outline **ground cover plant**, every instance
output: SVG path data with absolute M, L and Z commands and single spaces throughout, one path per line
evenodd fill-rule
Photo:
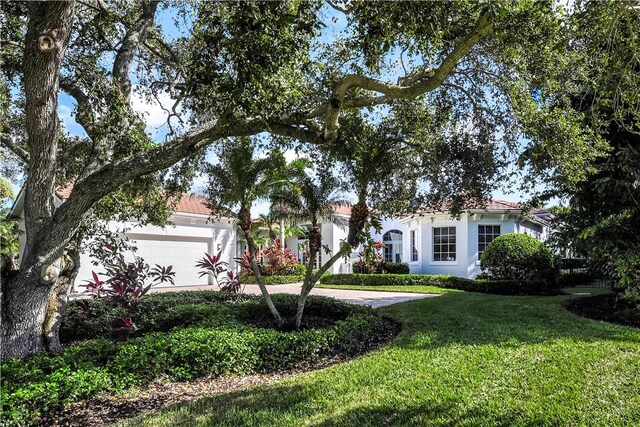
M 136 386 L 142 386 L 153 379 L 161 377 L 171 380 L 188 380 L 202 377 L 286 370 L 332 357 L 348 357 L 363 353 L 387 341 L 397 333 L 397 324 L 369 308 L 351 305 L 328 298 L 310 297 L 303 330 L 288 332 L 276 331 L 264 301 L 260 297 L 246 296 L 239 303 L 234 295 L 209 291 L 193 292 L 170 292 L 144 296 L 135 308 L 139 327 L 125 342 L 110 341 L 110 321 L 120 317 L 121 305 L 105 299 L 73 301 L 63 320 L 61 336 L 67 344 L 61 354 L 54 356 L 39 353 L 25 360 L 11 359 L 2 364 L 2 425 L 21 425 L 37 423 L 44 414 L 62 406 L 103 392 L 114 393 Z M 273 301 L 284 315 L 293 316 L 296 311 L 296 295 L 274 295 Z
M 640 330 L 582 318 L 567 311 L 562 305 L 570 296 L 540 297 L 513 297 L 457 292 L 430 299 L 412 301 L 387 307 L 382 311 L 401 320 L 404 327 L 397 339 L 383 349 L 340 365 L 294 377 L 273 385 L 217 395 L 166 408 L 158 412 L 123 422 L 121 426 L 152 426 L 199 425 L 232 426 L 257 425 L 298 426 L 452 426 L 486 426 L 579 425 L 583 426 L 636 425 L 640 423 L 640 385 L 637 380 L 640 370 Z

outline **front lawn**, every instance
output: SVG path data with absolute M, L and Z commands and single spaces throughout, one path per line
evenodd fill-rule
M 542 297 L 512 297 L 458 292 L 394 305 L 382 311 L 403 321 L 403 330 L 394 342 L 383 349 L 349 362 L 318 371 L 300 375 L 273 385 L 222 394 L 167 408 L 157 413 L 128 421 L 124 426 L 187 426 L 191 425 L 232 426 L 247 425 L 302 426 L 460 425 L 464 426 L 585 425 L 639 425 L 640 418 L 640 330 L 582 318 L 568 312 L 561 304 L 570 296 Z
M 411 286 L 405 286 L 401 285 L 397 286 L 378 286 L 356 285 L 345 285 L 321 284 L 316 286 L 316 288 L 338 289 L 349 290 L 360 290 L 375 291 L 396 292 L 417 293 L 432 294 L 442 294 L 454 292 L 463 292 L 455 289 L 448 289 L 435 286 L 423 286 L 419 285 Z

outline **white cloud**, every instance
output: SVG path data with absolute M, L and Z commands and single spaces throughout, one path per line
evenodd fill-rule
M 133 89 L 131 97 L 131 106 L 143 119 L 147 127 L 146 131 L 156 138 L 163 137 L 168 131 L 167 120 L 175 102 L 166 91 L 158 93 L 156 97 L 148 97 Z M 175 132 L 180 132 L 185 130 L 180 127 L 179 121 L 174 117 L 170 120 Z M 188 120 L 188 115 L 179 107 L 176 112 L 182 114 L 184 120 Z

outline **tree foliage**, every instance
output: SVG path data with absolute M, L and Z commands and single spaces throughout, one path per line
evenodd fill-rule
M 41 348 L 48 301 L 58 295 L 53 289 L 59 275 L 55 266 L 78 233 L 84 217 L 92 210 L 111 217 L 125 206 L 143 204 L 142 218 L 161 222 L 166 196 L 185 188 L 206 147 L 265 132 L 299 146 L 306 144 L 323 150 L 347 153 L 348 115 L 361 110 L 377 118 L 393 112 L 406 132 L 414 125 L 423 125 L 404 143 L 409 150 L 419 140 L 432 138 L 429 150 L 419 144 L 414 155 L 423 178 L 415 188 L 425 198 L 432 188 L 440 198 L 452 193 L 486 196 L 497 182 L 501 166 L 511 164 L 516 157 L 524 168 L 567 186 L 584 177 L 589 163 L 601 147 L 601 139 L 592 137 L 591 127 L 581 127 L 583 117 L 556 90 L 581 77 L 583 63 L 571 57 L 572 27 L 566 17 L 551 1 L 481 2 L 385 2 L 345 1 L 341 7 L 316 1 L 250 2 L 129 2 L 93 0 L 78 2 L 0 2 L 0 20 L 3 26 L 0 139 L 2 147 L 18 160 L 26 170 L 25 197 L 26 250 L 20 273 L 4 290 L 2 337 L 11 355 L 23 356 Z M 163 105 L 167 118 L 167 140 L 158 143 L 146 131 L 143 118 L 135 109 L 133 99 L 151 100 L 170 97 L 172 105 Z M 61 93 L 73 100 L 75 122 L 83 129 L 79 136 L 68 136 L 60 126 L 58 102 Z M 74 191 L 62 206 L 56 208 L 53 193 L 57 185 L 74 182 Z M 356 229 L 361 228 L 369 210 L 364 201 L 354 206 Z M 158 18 L 162 14 L 173 16 L 181 29 L 168 33 L 168 24 Z M 380 120 L 380 135 L 391 135 L 390 123 Z M 329 36 L 337 21 L 345 22 L 344 28 Z M 443 152 L 441 163 L 430 162 L 431 155 Z M 381 200 L 379 204 L 396 210 L 399 205 Z M 542 93 L 540 102 L 531 101 L 533 92 Z M 531 174 L 524 184 L 537 182 Z M 530 137 L 524 145 L 519 137 Z

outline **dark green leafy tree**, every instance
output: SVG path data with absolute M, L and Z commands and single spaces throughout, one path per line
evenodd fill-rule
M 573 108 L 585 115 L 585 126 L 593 127 L 608 145 L 608 153 L 592 163 L 593 173 L 584 181 L 574 186 L 559 186 L 557 194 L 568 198 L 568 207 L 558 211 L 556 220 L 560 233 L 555 237 L 561 247 L 567 248 L 575 255 L 588 257 L 604 273 L 626 289 L 628 295 L 640 301 L 640 201 L 638 190 L 640 186 L 640 59 L 637 54 L 640 49 L 640 39 L 637 29 L 640 24 L 640 5 L 636 2 L 618 2 L 614 4 L 586 1 L 577 3 L 577 11 L 572 21 L 577 36 L 573 46 L 577 58 L 584 60 L 584 76 L 566 89 L 565 95 L 573 100 Z
M 130 2 L 90 0 L 79 2 L 0 2 L 0 19 L 3 31 L 0 102 L 0 146 L 21 162 L 26 173 L 25 194 L 26 249 L 19 274 L 3 287 L 1 334 L 3 357 L 25 356 L 46 347 L 44 327 L 50 300 L 55 299 L 60 259 L 77 236 L 86 215 L 106 199 L 111 216 L 120 206 L 120 190 L 135 202 L 137 185 L 189 177 L 204 148 L 232 138 L 266 133 L 329 149 L 342 145 L 342 117 L 346 112 L 371 108 L 383 114 L 397 104 L 418 105 L 430 113 L 444 111 L 454 133 L 474 129 L 512 152 L 526 148 L 520 162 L 530 170 L 567 183 L 582 178 L 600 140 L 591 138 L 591 129 L 578 127 L 583 117 L 561 98 L 554 102 L 559 88 L 581 71 L 568 55 L 572 28 L 565 25 L 568 14 L 558 13 L 552 2 L 385 2 L 345 1 L 339 5 L 319 1 L 245 2 Z M 154 142 L 146 133 L 143 121 L 131 105 L 136 96 L 151 100 L 163 96 L 171 98 L 172 105 L 166 106 L 169 134 L 164 143 Z M 61 132 L 57 101 L 61 92 L 75 100 L 74 120 L 85 131 L 81 137 L 67 137 Z M 158 11 L 168 7 L 181 31 L 168 36 L 157 20 Z M 348 25 L 333 41 L 322 35 L 332 23 L 331 14 L 344 14 Z M 65 204 L 55 207 L 53 190 L 72 179 L 75 189 Z M 531 100 L 534 89 L 543 94 L 539 104 Z M 517 143 L 520 135 L 531 136 L 527 146 Z M 456 171 L 464 169 L 464 162 L 451 161 Z

